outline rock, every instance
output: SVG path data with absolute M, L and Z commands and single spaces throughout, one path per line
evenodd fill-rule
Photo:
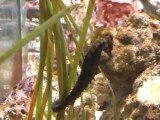
M 145 76 L 146 79 L 149 79 L 152 74 L 152 70 L 147 69 L 153 68 L 159 64 L 160 60 L 160 47 L 155 40 L 154 33 L 158 32 L 158 29 L 155 29 L 150 25 L 155 22 L 143 13 L 138 14 L 134 14 L 130 17 L 133 19 L 129 21 L 123 26 L 117 27 L 113 34 L 114 34 L 113 42 L 114 44 L 112 52 L 112 58 L 106 60 L 102 59 L 100 65 L 103 72 L 108 79 L 110 86 L 113 90 L 115 96 L 116 104 L 115 102 L 116 109 L 113 108 L 114 104 L 112 104 L 112 99 L 113 101 L 112 95 L 110 89 L 106 87 L 108 83 L 103 82 L 106 80 L 103 76 L 98 78 L 92 83 L 92 90 L 97 97 L 97 102 L 101 109 L 106 111 L 102 114 L 102 118 L 106 119 L 110 119 L 114 117 L 116 112 L 117 114 L 116 116 L 122 119 L 142 119 L 147 118 L 149 113 L 146 111 L 150 110 L 154 113 L 156 113 L 152 110 L 153 106 L 149 106 L 145 105 L 145 99 L 142 103 L 142 97 L 137 98 L 137 93 L 145 93 L 143 92 L 137 92 L 143 84 L 146 80 L 140 76 Z M 158 104 L 159 96 L 157 99 Z M 158 93 L 154 95 L 156 96 L 158 94 Z M 148 74 L 145 72 L 148 71 Z

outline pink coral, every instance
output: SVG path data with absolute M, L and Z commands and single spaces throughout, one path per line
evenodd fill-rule
M 122 24 L 125 20 L 130 14 L 135 12 L 136 11 L 135 7 L 131 4 L 127 3 L 121 3 L 109 1 L 102 0 L 98 0 L 96 3 L 95 8 L 95 13 L 94 17 L 95 17 L 92 23 L 93 23 L 93 25 L 97 24 L 98 22 L 102 24 L 104 26 L 113 26 L 117 25 Z

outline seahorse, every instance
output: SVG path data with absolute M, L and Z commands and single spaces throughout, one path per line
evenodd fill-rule
M 80 74 L 76 83 L 72 90 L 66 98 L 65 98 L 61 101 L 57 101 L 53 103 L 52 108 L 53 111 L 56 112 L 60 111 L 67 107 L 68 105 L 72 105 L 76 99 L 83 91 L 88 85 L 94 77 L 97 72 L 98 68 L 98 64 L 100 59 L 101 53 L 102 50 L 106 52 L 110 57 L 112 56 L 111 52 L 113 48 L 113 39 L 112 35 L 106 35 L 102 37 L 91 46 L 89 50 L 85 56 L 82 64 L 82 68 Z

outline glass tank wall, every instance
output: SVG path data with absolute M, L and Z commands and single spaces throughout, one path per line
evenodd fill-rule
M 25 15 L 23 14 L 24 10 L 23 11 L 24 0 L 0 0 L 0 54 L 4 52 L 12 46 L 16 40 L 21 38 L 21 32 L 22 32 L 24 28 L 24 24 L 21 23 L 24 21 L 24 17 Z M 21 80 L 22 76 L 22 50 L 20 50 L 2 64 L 0 66 L 0 102 L 2 102 L 9 92 L 13 87 L 15 85 Z

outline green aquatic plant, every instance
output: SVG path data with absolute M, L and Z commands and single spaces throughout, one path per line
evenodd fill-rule
M 35 104 L 37 104 L 36 107 L 36 117 L 34 117 L 38 120 L 42 119 L 44 114 L 43 113 L 45 106 L 46 108 L 46 103 L 48 100 L 48 111 L 47 118 L 48 120 L 51 119 L 51 97 L 51 89 L 52 71 L 52 67 L 51 69 L 52 63 L 53 53 L 52 49 L 53 45 L 52 36 L 52 27 L 56 24 L 57 26 L 57 22 L 61 20 L 59 19 L 64 16 L 68 13 L 72 11 L 77 5 L 74 5 L 70 7 L 66 7 L 57 11 L 54 15 L 47 16 L 49 15 L 44 13 L 47 12 L 48 12 L 49 7 L 46 8 L 47 1 L 44 2 L 43 0 L 42 1 L 40 0 L 40 25 L 21 39 L 14 43 L 13 46 L 4 53 L 0 55 L 0 63 L 3 63 L 6 59 L 19 50 L 29 42 L 38 36 L 41 38 L 40 41 L 40 63 L 39 68 L 38 79 L 37 81 L 33 92 L 28 115 L 28 120 L 32 119 L 34 108 L 35 110 Z M 46 66 L 47 64 L 47 84 L 45 92 L 43 96 L 42 98 L 42 90 L 43 76 L 44 66 Z M 61 50 L 62 52 L 62 47 Z

